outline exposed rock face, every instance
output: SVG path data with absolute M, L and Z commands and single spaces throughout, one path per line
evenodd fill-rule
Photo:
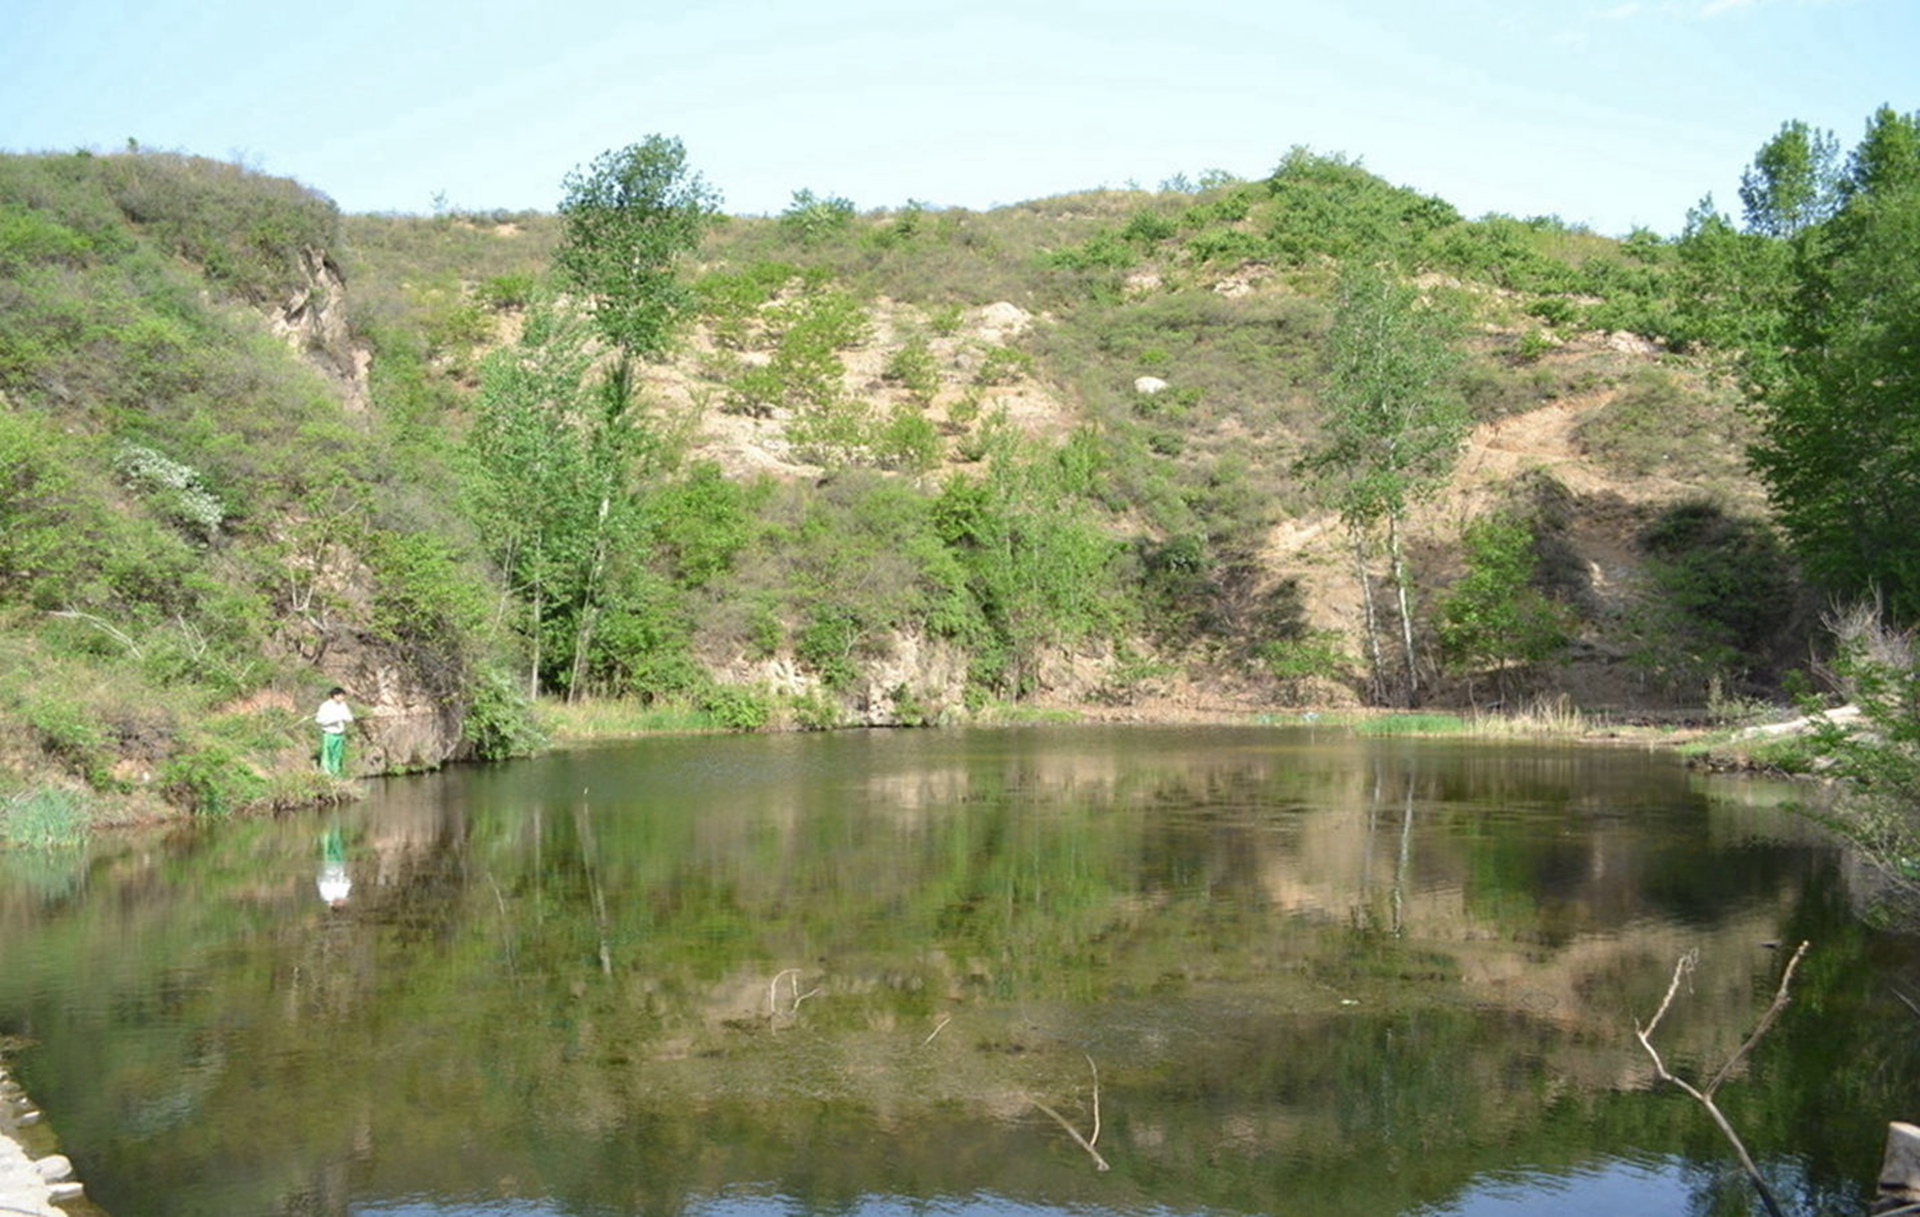
M 368 372 L 371 353 L 354 345 L 348 324 L 345 281 L 336 263 L 323 251 L 309 248 L 302 255 L 307 282 L 268 315 L 272 330 L 306 361 L 338 388 L 345 408 L 354 413 L 364 413 L 369 407 Z
M 394 646 L 354 631 L 342 630 L 334 637 L 321 666 L 327 681 L 346 689 L 356 720 L 349 735 L 348 766 L 357 775 L 428 769 L 469 756 L 471 747 L 460 731 L 466 706 L 457 694 L 432 688 L 419 656 L 402 656 Z

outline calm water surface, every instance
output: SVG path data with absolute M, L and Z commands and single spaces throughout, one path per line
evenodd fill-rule
M 12 1059 L 99 1203 L 113 1216 L 352 1214 L 428 1217 L 1155 1214 L 1664 1214 L 1757 1212 L 1717 1133 L 1685 1097 L 1653 1084 L 1632 1024 L 1651 1015 L 1682 952 L 1701 960 L 1658 1037 L 1679 1072 L 1716 1067 L 1743 1039 L 1778 981 L 1783 942 L 1814 940 L 1787 1013 L 1720 1098 L 1773 1181 L 1799 1212 L 1863 1212 L 1887 1120 L 1920 1115 L 1920 1036 L 1895 991 L 1920 994 L 1920 951 L 1862 926 L 1860 878 L 1757 783 L 1709 782 L 1666 758 L 1622 750 L 1357 738 L 1308 728 L 1051 728 L 655 739 L 374 785 L 367 800 L 333 813 L 102 842 L 85 859 L 0 855 L 0 1032 L 21 1038 Z

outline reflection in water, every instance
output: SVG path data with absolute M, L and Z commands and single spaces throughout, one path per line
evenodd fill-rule
M 1727 1057 L 1770 992 L 1780 961 L 1769 941 L 1815 938 L 1798 1001 L 1722 1098 L 1736 1122 L 1772 1137 L 1753 1147 L 1810 1207 L 1856 1208 L 1884 1126 L 1920 1076 L 1908 1024 L 1886 981 L 1915 974 L 1909 949 L 1853 925 L 1837 860 L 1781 815 L 1740 801 L 1752 786 L 1706 787 L 1666 760 L 1618 751 L 1357 739 L 1328 731 L 1057 729 L 656 740 L 400 781 L 325 823 L 316 908 L 312 819 L 228 824 L 103 852 L 74 883 L 0 886 L 0 1028 L 32 1038 L 19 1063 L 109 1212 L 162 1214 L 895 1212 L 1498 1213 L 1533 1205 L 1613 1213 L 1744 1203 L 1711 1131 L 1685 1100 L 1653 1089 L 1631 1025 L 1652 1010 L 1681 951 L 1701 950 L 1693 991 L 1661 1030 L 1676 1070 Z M 1104 1175 L 1042 1109 L 1089 1131 L 1096 1109 L 1089 1057 L 1097 1063 Z
M 317 879 L 317 889 L 321 900 L 331 908 L 344 908 L 352 889 L 352 881 L 347 867 L 345 845 L 339 824 L 331 824 L 321 836 L 321 864 Z

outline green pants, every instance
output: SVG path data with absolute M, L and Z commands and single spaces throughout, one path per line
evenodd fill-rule
M 342 776 L 345 752 L 346 736 L 344 732 L 321 732 L 320 765 L 323 772 L 335 776 Z

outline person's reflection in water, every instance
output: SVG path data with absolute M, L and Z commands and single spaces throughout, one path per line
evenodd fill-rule
M 352 883 L 346 865 L 344 840 L 339 825 L 331 825 L 321 838 L 321 863 L 316 883 L 320 897 L 330 908 L 340 909 L 346 906 Z

